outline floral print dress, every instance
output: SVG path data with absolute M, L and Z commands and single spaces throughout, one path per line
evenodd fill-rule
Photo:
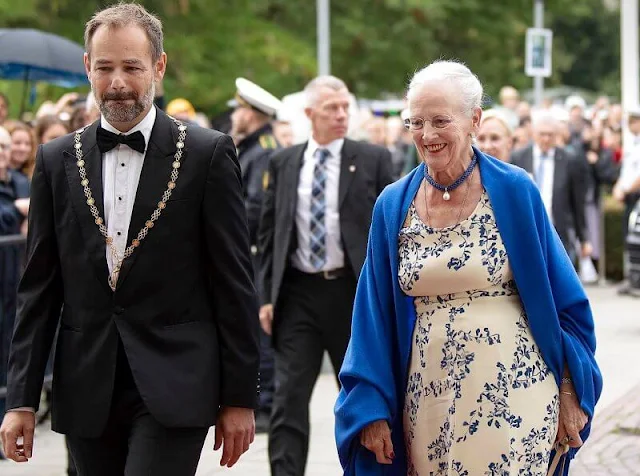
M 409 476 L 546 475 L 550 453 L 557 431 L 559 405 L 557 385 L 532 337 L 488 197 L 485 191 L 471 217 L 453 226 L 439 229 L 430 228 L 422 222 L 412 204 L 399 237 L 399 282 L 405 293 L 414 297 L 417 319 L 414 329 L 403 418 Z

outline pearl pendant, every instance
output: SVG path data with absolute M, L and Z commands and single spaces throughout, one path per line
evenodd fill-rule
M 445 190 L 445 192 L 443 194 L 443 200 L 448 201 L 449 201 L 451 197 L 450 196 L 449 192 Z

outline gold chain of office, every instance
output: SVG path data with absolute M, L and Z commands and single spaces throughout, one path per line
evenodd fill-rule
M 179 133 L 169 182 L 166 189 L 151 216 L 145 223 L 144 227 L 139 231 L 137 236 L 125 250 L 122 256 L 118 253 L 112 237 L 108 235 L 108 230 L 102 217 L 101 217 L 91 190 L 85 167 L 82 149 L 81 136 L 86 127 L 79 130 L 75 133 L 74 142 L 76 153 L 77 165 L 86 198 L 86 202 L 103 237 L 110 251 L 113 261 L 113 270 L 110 274 L 108 280 L 110 288 L 115 291 L 118 278 L 124 260 L 129 257 L 145 238 L 165 208 L 175 186 L 178 178 L 186 135 L 187 127 L 175 118 L 171 117 L 178 127 Z

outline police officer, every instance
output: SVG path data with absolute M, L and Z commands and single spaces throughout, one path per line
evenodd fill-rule
M 613 188 L 612 194 L 615 199 L 625 204 L 625 212 L 623 220 L 623 235 L 625 238 L 625 243 L 628 230 L 628 223 L 630 214 L 636 203 L 640 198 L 640 108 L 634 108 L 628 111 L 628 126 L 632 136 L 630 145 L 625 144 L 624 154 L 619 178 Z M 634 290 L 627 281 L 618 291 L 621 294 L 632 294 Z M 628 273 L 629 257 L 627 248 L 625 255 L 625 278 Z
M 259 258 L 257 254 L 257 235 L 261 211 L 263 191 L 268 180 L 267 174 L 269 158 L 279 145 L 274 136 L 271 123 L 281 105 L 281 101 L 259 86 L 243 78 L 237 78 L 236 83 L 237 90 L 235 100 L 231 103 L 235 109 L 231 116 L 232 127 L 230 133 L 236 144 L 244 185 L 245 201 L 254 261 L 254 272 L 257 279 Z M 262 332 L 261 339 L 261 361 L 260 366 L 261 384 L 260 407 L 256 415 L 256 432 L 268 432 L 274 381 L 273 353 L 269 336 Z M 256 279 L 256 285 L 260 281 Z

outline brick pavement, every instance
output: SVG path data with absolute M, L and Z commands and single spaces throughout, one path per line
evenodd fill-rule
M 640 475 L 640 385 L 637 385 L 615 402 L 596 415 L 591 436 L 585 445 L 578 453 L 571 465 L 571 476 L 605 476 L 612 475 L 631 476 Z

